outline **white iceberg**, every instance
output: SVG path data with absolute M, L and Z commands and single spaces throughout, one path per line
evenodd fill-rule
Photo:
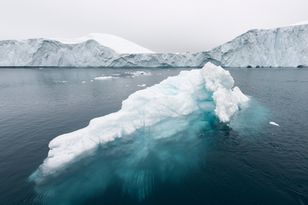
M 229 72 L 208 62 L 203 69 L 197 69 L 189 71 L 182 71 L 178 76 L 170 77 L 158 84 L 136 92 L 123 101 L 121 109 L 117 112 L 91 120 L 88 126 L 79 130 L 56 137 L 49 144 L 50 150 L 47 157 L 37 171 L 40 177 L 44 178 L 46 176 L 55 174 L 63 168 L 95 150 L 98 146 L 122 137 L 130 136 L 137 131 L 146 127 L 152 127 L 151 132 L 157 132 L 157 138 L 165 138 L 186 129 L 191 125 L 188 121 L 192 113 L 199 112 L 212 114 L 223 123 L 228 123 L 232 118 L 250 99 L 242 93 L 238 87 L 234 87 L 234 81 Z

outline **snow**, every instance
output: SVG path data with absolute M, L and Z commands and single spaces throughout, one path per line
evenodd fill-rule
M 308 25 L 308 20 L 304 21 L 301 21 L 291 25 L 291 26 L 304 25 Z
M 150 50 L 134 43 L 123 38 L 114 35 L 101 33 L 92 33 L 82 37 L 65 39 L 66 38 L 53 38 L 53 40 L 56 40 L 66 44 L 75 44 L 84 42 L 88 40 L 94 40 L 106 47 L 110 48 L 116 52 L 120 54 L 125 53 L 152 53 L 154 52 Z
M 152 132 L 158 131 L 159 135 L 154 135 L 161 138 L 171 136 L 180 130 L 187 129 L 190 125 L 187 121 L 189 117 L 192 113 L 199 112 L 211 114 L 215 116 L 223 123 L 228 123 L 237 112 L 248 103 L 249 98 L 242 93 L 238 87 L 234 87 L 234 82 L 229 72 L 208 62 L 203 69 L 197 69 L 189 71 L 182 71 L 178 76 L 170 77 L 158 84 L 135 92 L 122 102 L 122 106 L 119 111 L 99 118 L 92 119 L 87 127 L 54 138 L 49 144 L 49 151 L 48 156 L 38 170 L 42 177 L 54 174 L 82 157 L 92 153 L 100 145 L 112 141 L 118 138 L 129 136 L 141 129 L 145 127 L 152 127 Z M 162 127 L 155 128 L 158 124 Z M 176 127 L 173 123 L 176 122 Z
M 281 126 L 277 123 L 272 121 L 268 123 L 271 125 L 275 126 L 279 126 L 277 127 Z

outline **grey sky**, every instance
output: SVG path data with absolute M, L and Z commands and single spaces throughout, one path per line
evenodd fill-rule
M 225 42 L 246 31 L 253 28 L 266 28 L 292 24 L 301 21 L 308 20 L 308 0 L 302 0 L 0 0 L 0 22 L 1 28 L 0 39 L 6 39 L 42 37 L 77 37 L 94 32 L 108 33 L 118 35 L 155 51 L 197 51 L 206 50 Z

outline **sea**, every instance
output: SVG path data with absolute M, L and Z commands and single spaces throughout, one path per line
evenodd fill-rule
M 180 68 L 165 69 L 159 68 L 129 68 L 123 69 L 88 68 L 0 68 L 0 205 L 48 204 L 61 205 L 79 204 L 130 205 L 136 204 L 149 205 L 189 205 L 234 205 L 275 205 L 308 204 L 308 69 L 280 68 L 265 69 L 231 68 L 229 70 L 237 86 L 252 99 L 248 112 L 230 126 L 219 124 L 198 131 L 198 133 L 186 131 L 170 139 L 151 145 L 151 153 L 139 160 L 137 153 L 145 147 L 136 136 L 130 137 L 128 141 L 113 143 L 102 148 L 90 162 L 85 159 L 65 173 L 39 185 L 30 178 L 46 158 L 49 150 L 48 143 L 57 136 L 77 130 L 88 125 L 91 119 L 109 114 L 120 110 L 122 101 L 135 92 L 158 83 L 170 76 L 174 76 L 183 70 L 191 70 Z M 141 134 L 145 139 L 150 130 Z

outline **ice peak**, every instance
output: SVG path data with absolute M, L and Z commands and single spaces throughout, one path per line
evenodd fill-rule
M 60 38 L 54 39 L 66 44 L 74 44 L 83 42 L 89 40 L 94 40 L 106 47 L 108 47 L 112 49 L 118 53 L 152 53 L 154 52 L 135 43 L 127 40 L 121 37 L 116 36 L 111 34 L 99 33 L 91 33 L 89 34 L 81 37 L 73 38 Z

